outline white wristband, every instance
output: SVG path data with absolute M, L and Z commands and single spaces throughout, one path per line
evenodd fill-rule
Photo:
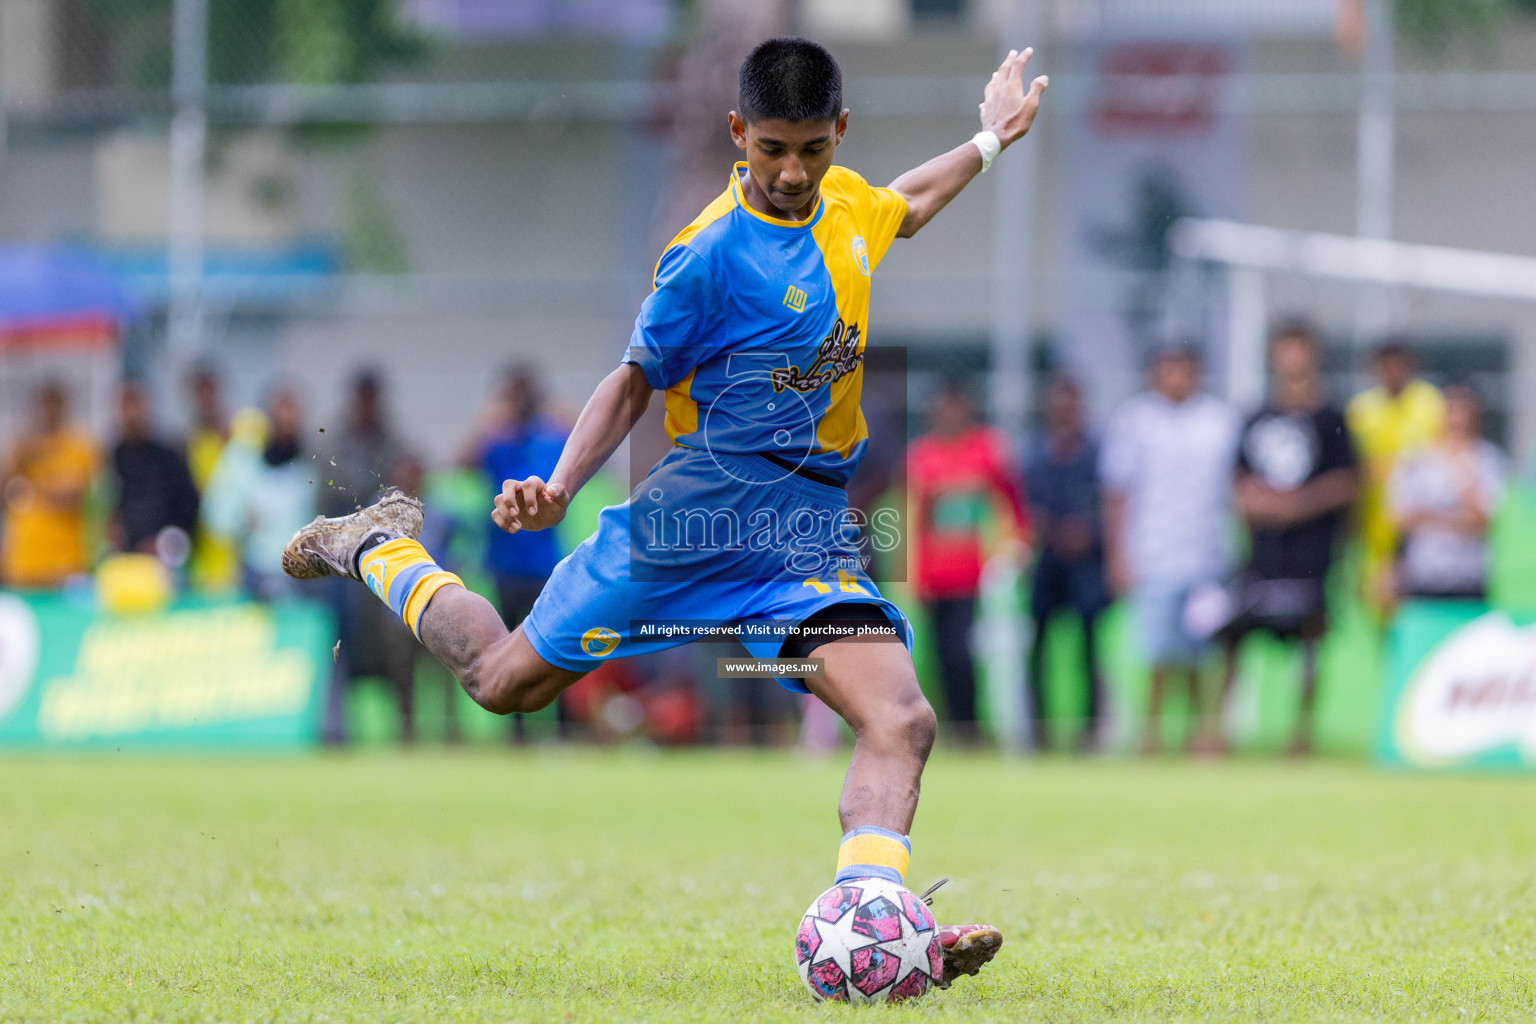
M 982 159 L 982 171 L 985 172 L 1002 150 L 1002 145 L 997 135 L 989 130 L 977 133 L 970 141 L 977 147 Z

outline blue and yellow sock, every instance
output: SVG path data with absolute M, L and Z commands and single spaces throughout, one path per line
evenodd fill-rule
M 860 826 L 849 831 L 842 838 L 834 884 L 861 878 L 880 878 L 903 884 L 911 853 L 909 837 L 875 826 Z
M 364 551 L 359 558 L 359 572 L 366 585 L 398 615 L 419 639 L 421 617 L 432 597 L 443 587 L 451 584 L 463 587 L 462 580 L 456 575 L 438 567 L 419 542 L 405 538 L 394 538 Z

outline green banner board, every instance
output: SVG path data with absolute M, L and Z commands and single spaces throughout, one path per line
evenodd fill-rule
M 1417 769 L 1491 768 L 1536 768 L 1536 629 L 1529 618 L 1514 619 L 1509 613 L 1466 601 L 1413 601 L 1400 608 L 1389 639 L 1388 688 L 1379 724 L 1377 750 L 1382 762 Z
M 61 595 L 0 594 L 0 747 L 301 747 L 316 743 L 335 630 L 327 610 L 305 602 L 268 607 L 253 603 L 188 604 L 142 615 L 108 615 Z

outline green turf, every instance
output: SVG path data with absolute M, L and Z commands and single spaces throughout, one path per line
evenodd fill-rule
M 913 884 L 953 874 L 936 907 L 942 920 L 991 919 L 1010 937 L 985 974 L 909 1008 L 866 1011 L 814 1006 L 791 969 L 792 930 L 802 909 L 830 880 L 841 764 L 773 754 L 555 751 L 343 756 L 290 760 L 0 758 L 0 1020 L 701 1020 L 930 1018 L 952 1020 L 1529 1020 L 1536 1015 L 1536 886 L 1531 783 L 1519 778 L 1386 776 L 1354 764 L 1013 763 L 940 751 L 930 769 L 915 834 Z

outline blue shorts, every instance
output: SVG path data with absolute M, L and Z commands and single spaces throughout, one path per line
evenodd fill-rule
M 522 628 L 537 653 L 553 666 L 587 672 L 604 660 L 664 650 L 702 637 L 711 629 L 722 628 L 754 657 L 776 658 L 795 625 L 841 601 L 878 605 L 910 652 L 913 631 L 903 612 L 882 596 L 861 565 L 858 528 L 851 526 L 846 491 L 787 472 L 759 455 L 712 452 L 678 446 L 653 468 L 624 504 L 603 509 L 597 532 L 557 565 Z M 799 679 L 780 679 L 782 686 L 806 693 Z M 890 532 L 872 529 L 875 542 Z
M 1143 586 L 1133 587 L 1132 604 L 1141 653 L 1149 666 L 1192 667 L 1198 665 L 1205 642 L 1191 635 L 1185 625 L 1184 617 L 1193 587 L 1186 585 Z

